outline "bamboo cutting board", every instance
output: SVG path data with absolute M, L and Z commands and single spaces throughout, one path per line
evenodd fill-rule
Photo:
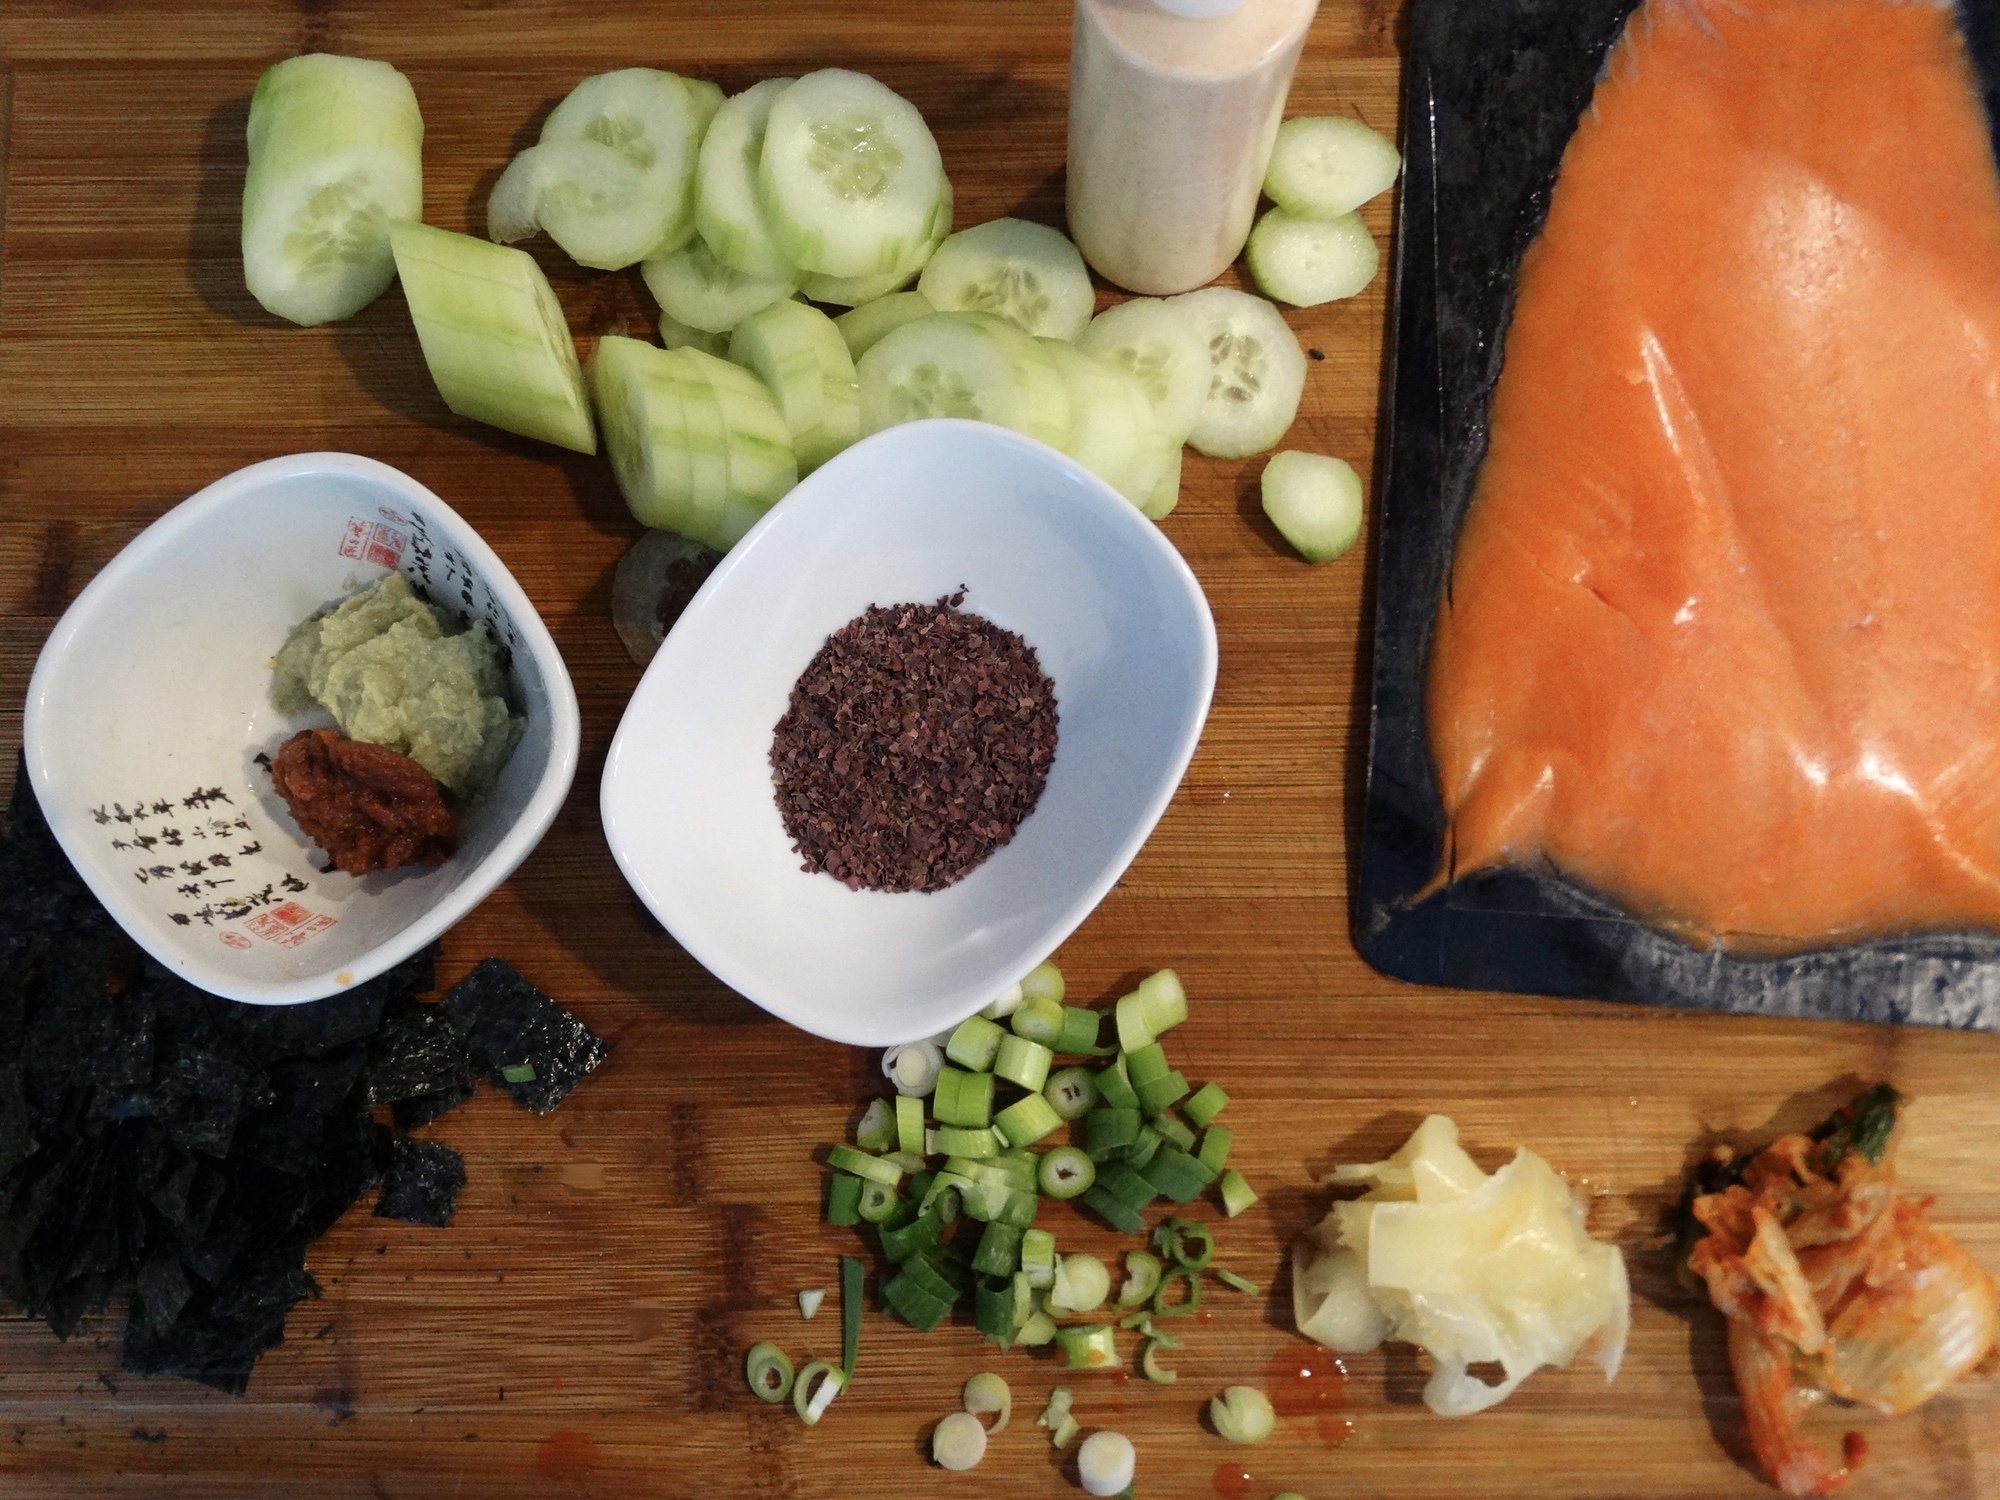
M 898 0 L 860 12 L 791 0 L 746 5 L 302 0 L 300 5 L 6 0 L 0 24 L 0 740 L 10 759 L 32 661 L 66 603 L 142 525 L 240 464 L 293 450 L 351 449 L 402 467 L 478 526 L 543 613 L 573 671 L 584 714 L 584 763 L 560 821 L 520 873 L 446 940 L 446 977 L 501 952 L 615 1042 L 613 1059 L 553 1116 L 535 1119 L 488 1092 L 434 1129 L 466 1154 L 470 1183 L 444 1232 L 349 1215 L 310 1258 L 325 1295 L 300 1307 L 243 1398 L 118 1374 L 115 1323 L 98 1318 L 64 1346 L 38 1325 L 0 1324 L 0 1487 L 8 1496 L 475 1495 L 1003 1495 L 1081 1493 L 1031 1420 L 1057 1375 L 1045 1359 L 988 1351 L 968 1327 L 922 1336 L 870 1314 L 855 1384 L 814 1431 L 742 1390 L 741 1350 L 769 1336 L 799 1356 L 837 1352 L 837 1318 L 799 1322 L 795 1289 L 829 1282 L 850 1234 L 820 1227 L 814 1148 L 840 1137 L 877 1081 L 875 1058 L 798 1035 L 720 988 L 653 926 L 619 880 L 596 826 L 597 774 L 635 676 L 608 624 L 609 571 L 634 533 L 603 464 L 468 425 L 442 410 L 395 290 L 348 324 L 301 331 L 263 315 L 242 288 L 236 243 L 247 93 L 265 64 L 307 48 L 383 57 L 409 73 L 425 112 L 427 218 L 477 231 L 487 188 L 548 105 L 584 74 L 643 61 L 713 78 L 728 88 L 834 63 L 869 70 L 919 104 L 940 138 L 963 225 L 1008 212 L 1060 223 L 1069 9 L 1059 0 Z M 1587 1188 L 1595 1230 L 1625 1247 L 1638 1296 L 1625 1373 L 1543 1372 L 1497 1412 L 1449 1423 L 1420 1406 L 1421 1368 L 1403 1355 L 1352 1360 L 1342 1423 L 1291 1418 L 1263 1448 L 1233 1450 L 1199 1425 L 1199 1406 L 1224 1383 L 1266 1380 L 1294 1349 L 1284 1300 L 1211 1297 L 1168 1389 L 1107 1377 L 1070 1377 L 1084 1425 L 1121 1427 L 1140 1448 L 1140 1496 L 1753 1496 L 1717 1319 L 1671 1284 L 1657 1230 L 1697 1139 L 1805 1124 L 1858 1080 L 1888 1077 L 1913 1095 L 1903 1171 L 1987 1265 L 2000 1265 L 2000 1038 L 1740 1019 L 1402 988 L 1369 972 L 1346 937 L 1347 862 L 1363 725 L 1362 556 L 1312 570 L 1290 557 L 1256 510 L 1255 464 L 1189 458 L 1184 502 L 1164 526 L 1208 589 L 1223 649 L 1214 713 L 1185 785 L 1127 877 L 1059 955 L 1074 993 L 1102 1002 L 1146 967 L 1176 965 L 1196 1003 L 1176 1053 L 1229 1086 L 1239 1162 L 1264 1201 L 1221 1233 L 1224 1260 L 1272 1287 L 1285 1243 L 1325 1209 L 1315 1178 L 1334 1162 L 1383 1155 L 1429 1110 L 1453 1113 L 1485 1166 L 1528 1143 Z M 2000 1496 L 2000 1386 L 1970 1384 L 1900 1423 L 1854 1417 L 1874 1448 L 1854 1495 Z M 1381 281 L 1355 302 L 1291 315 L 1314 360 L 1294 445 L 1340 453 L 1371 472 L 1386 303 Z M 1345 111 L 1394 127 L 1401 15 L 1379 0 L 1325 0 L 1293 93 L 1293 113 Z M 924 1464 L 924 1436 L 972 1371 L 990 1366 L 1012 1380 L 1020 1413 L 977 1471 L 951 1476 Z M 651 333 L 637 276 L 586 274 L 543 254 L 577 331 Z M 1065 1248 L 1111 1246 L 1062 1219 Z M 1367 213 L 1386 240 L 1387 201 Z

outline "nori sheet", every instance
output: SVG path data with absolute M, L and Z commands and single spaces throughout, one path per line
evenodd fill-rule
M 374 1215 L 439 1228 L 446 1227 L 453 1215 L 458 1195 L 467 1181 L 463 1159 L 459 1151 L 441 1142 L 418 1140 L 404 1134 L 395 1140 L 393 1158 L 374 1210 Z
M 577 1018 L 561 1008 L 503 960 L 488 957 L 448 992 L 441 1003 L 448 1017 L 466 1035 L 473 1058 L 489 1082 L 513 1095 L 518 1103 L 538 1114 L 550 1112 L 609 1055 L 609 1046 Z

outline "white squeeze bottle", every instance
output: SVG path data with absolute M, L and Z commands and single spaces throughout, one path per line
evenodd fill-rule
M 1072 51 L 1066 210 L 1072 234 L 1090 265 L 1109 280 L 1134 292 L 1170 295 L 1204 285 L 1232 263 L 1245 243 L 1291 78 L 1318 0 L 1076 0 Z

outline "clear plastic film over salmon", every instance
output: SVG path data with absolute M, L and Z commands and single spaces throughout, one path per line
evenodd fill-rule
M 1989 103 L 1992 18 L 1924 0 L 1646 0 L 1635 9 L 1577 0 L 1572 50 L 1599 49 L 1586 91 L 1559 128 L 1563 99 L 1532 100 L 1526 79 L 1461 89 L 1447 59 L 1425 74 L 1421 10 L 1410 127 L 1430 132 L 1430 226 L 1405 254 L 1398 292 L 1427 298 L 1430 350 L 1399 320 L 1396 420 L 1436 386 L 1436 431 L 1396 432 L 1385 513 L 1429 479 L 1434 556 L 1382 557 L 1368 839 L 1362 883 L 1356 937 L 1410 977 L 1712 1004 L 1731 961 L 1849 949 L 1913 936 L 1967 934 L 1990 969 L 2000 928 L 2000 182 Z M 1540 148 L 1548 164 L 1518 176 L 1518 202 L 1466 180 L 1474 207 L 1454 203 L 1453 133 L 1493 151 Z M 1492 953 L 1524 941 L 1518 918 L 1580 923 L 1541 937 L 1595 946 L 1601 961 L 1511 978 Z M 1467 256 L 1494 251 L 1510 206 L 1513 262 L 1489 306 Z M 1424 906 L 1494 917 L 1477 931 L 1420 924 L 1383 943 L 1385 930 Z M 1489 973 L 1414 973 L 1453 941 L 1485 948 Z M 1532 55 L 1537 7 L 1511 4 L 1469 26 L 1493 29 L 1517 11 Z M 1451 32 L 1455 0 L 1431 0 L 1432 40 Z M 1637 970 L 1679 979 L 1649 996 Z M 1416 881 L 1417 833 L 1433 834 Z

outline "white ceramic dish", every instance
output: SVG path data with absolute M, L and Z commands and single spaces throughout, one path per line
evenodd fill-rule
M 1134 858 L 1183 776 L 1204 722 L 1216 675 L 1216 633 L 1201 587 L 1172 544 L 1115 491 L 1052 448 L 995 427 L 955 419 L 895 426 L 848 449 L 803 481 L 728 554 L 673 628 L 633 695 L 610 751 L 600 794 L 606 837 L 628 881 L 684 948 L 723 982 L 791 1024 L 841 1042 L 882 1046 L 936 1033 L 978 1010 L 1056 948 L 1091 911 Z M 826 875 L 804 873 L 785 833 L 770 781 L 770 740 L 798 676 L 829 635 L 873 604 L 933 601 L 963 586 L 966 607 L 1025 637 L 1055 684 L 1060 722 L 1057 753 L 1039 805 L 1010 842 L 956 885 L 935 894 L 854 892 Z
M 312 453 L 273 459 L 228 475 L 174 508 L 134 539 L 80 594 L 44 646 L 28 689 L 23 740 L 33 787 L 59 843 L 111 915 L 152 955 L 194 985 L 240 1001 L 283 1005 L 323 997 L 381 972 L 445 931 L 494 889 L 533 850 L 559 809 L 574 774 L 580 734 L 575 694 L 554 643 L 518 584 L 473 529 L 430 491 L 391 467 L 350 454 Z M 269 703 L 270 659 L 301 618 L 398 567 L 444 609 L 488 626 L 506 649 L 527 728 L 494 790 L 463 820 L 461 850 L 437 869 L 354 876 L 320 873 L 326 857 L 301 836 L 256 759 L 300 728 L 331 721 L 283 716 Z

